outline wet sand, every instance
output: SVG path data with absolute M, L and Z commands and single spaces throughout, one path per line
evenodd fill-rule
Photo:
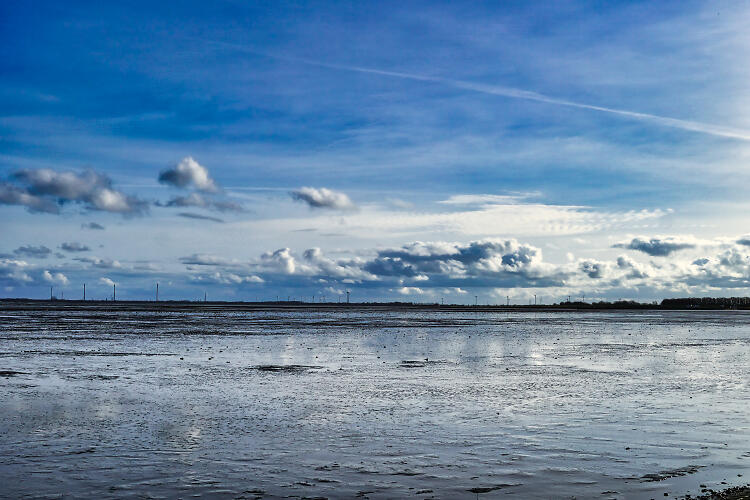
M 0 304 L 0 482 L 4 498 L 66 494 L 81 498 L 201 495 L 222 498 L 656 498 L 705 495 L 745 484 L 750 473 L 750 388 L 750 314 L 742 312 L 623 311 L 619 312 L 510 312 L 405 308 L 206 307 L 120 304 Z

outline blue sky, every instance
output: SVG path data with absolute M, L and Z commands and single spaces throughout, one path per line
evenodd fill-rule
M 74 296 L 86 281 L 94 297 L 105 297 L 114 281 L 122 298 L 148 297 L 159 280 L 165 298 L 267 299 L 282 296 L 339 296 L 347 290 L 364 299 L 448 300 L 469 303 L 478 294 L 489 303 L 509 295 L 522 303 L 535 293 L 557 300 L 570 294 L 646 300 L 677 295 L 736 295 L 748 293 L 750 246 L 746 245 L 750 142 L 748 4 L 680 2 L 556 2 L 549 4 L 478 2 L 298 2 L 60 3 L 31 1 L 0 5 L 0 296 L 45 297 L 51 285 Z

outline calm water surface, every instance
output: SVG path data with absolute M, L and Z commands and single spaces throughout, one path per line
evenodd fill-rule
M 0 306 L 0 494 L 4 497 L 128 497 L 307 498 L 659 498 L 700 493 L 700 483 L 712 488 L 748 483 L 750 470 L 750 314 L 742 312 L 491 313 L 418 311 L 210 311 L 179 312 L 78 310 L 3 310 Z

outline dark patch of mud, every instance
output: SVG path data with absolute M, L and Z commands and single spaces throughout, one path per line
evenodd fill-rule
M 19 371 L 12 370 L 0 370 L 0 377 L 7 377 L 5 378 L 13 377 L 19 375 L 24 375 L 28 373 Z
M 302 373 L 314 370 L 319 370 L 324 368 L 323 366 L 309 365 L 259 365 L 252 368 L 261 372 L 284 373 Z
M 700 468 L 703 468 L 704 466 L 689 465 L 678 469 L 666 470 L 655 473 L 647 474 L 641 477 L 641 480 L 645 482 L 655 482 L 664 480 L 675 477 L 679 477 L 698 472 Z

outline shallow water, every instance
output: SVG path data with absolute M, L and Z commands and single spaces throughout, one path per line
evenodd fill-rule
M 209 311 L 179 312 L 83 310 L 0 310 L 0 485 L 2 497 L 186 497 L 473 498 L 652 498 L 700 493 L 700 483 L 714 489 L 747 482 L 750 471 L 750 314 L 742 312 L 566 312 L 312 311 Z

